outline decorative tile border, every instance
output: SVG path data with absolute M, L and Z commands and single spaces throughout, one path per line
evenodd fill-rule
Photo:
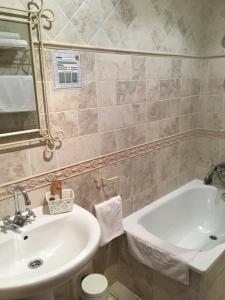
M 17 181 L 8 183 L 0 186 L 0 201 L 11 197 L 14 187 L 19 184 L 23 187 L 28 191 L 34 190 L 42 187 L 50 185 L 53 179 L 58 179 L 65 180 L 103 167 L 112 164 L 116 163 L 123 160 L 129 159 L 138 155 L 142 155 L 149 152 L 175 144 L 189 137 L 195 136 L 202 137 L 208 137 L 225 138 L 225 131 L 221 131 L 200 129 L 193 130 L 171 136 L 158 140 L 137 146 L 114 153 L 90 160 L 60 168 L 49 172 L 40 174 L 32 177 Z

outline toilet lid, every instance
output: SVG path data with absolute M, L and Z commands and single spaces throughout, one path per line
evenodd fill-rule
M 93 297 L 94 296 L 100 296 L 105 293 L 106 289 L 107 291 L 108 283 L 106 277 L 100 274 L 95 273 L 90 275 L 89 275 L 84 278 L 81 284 L 82 289 L 83 293 L 87 296 Z

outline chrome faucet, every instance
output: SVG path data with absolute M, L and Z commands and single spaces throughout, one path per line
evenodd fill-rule
M 220 180 L 221 182 L 225 184 L 225 163 L 220 163 L 216 165 L 212 165 L 207 175 L 205 176 L 204 180 L 204 184 L 208 185 L 212 183 L 214 174 L 216 174 Z
M 214 165 L 213 164 L 204 179 L 204 184 L 209 185 L 212 183 L 214 173 L 216 170 L 217 166 Z
M 12 219 L 10 216 L 5 217 L 3 220 L 4 227 L 5 226 L 10 226 L 15 228 L 20 227 L 22 227 L 27 223 L 31 221 L 36 217 L 34 213 L 30 208 L 31 203 L 27 193 L 21 186 L 17 186 L 14 188 L 13 199 L 14 197 L 15 211 L 15 215 Z M 21 212 L 19 203 L 19 199 L 18 196 L 20 192 L 23 196 L 25 203 L 27 213 L 25 215 Z

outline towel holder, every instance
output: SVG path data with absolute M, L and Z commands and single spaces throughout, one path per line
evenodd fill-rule
M 100 189 L 101 188 L 105 186 L 107 182 L 109 182 L 118 181 L 118 185 L 120 182 L 120 178 L 117 176 L 109 178 L 105 178 L 101 173 L 98 173 L 94 178 L 95 184 L 96 182 L 96 187 Z

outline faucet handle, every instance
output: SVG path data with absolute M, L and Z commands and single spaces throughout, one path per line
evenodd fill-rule
M 27 219 L 31 218 L 35 219 L 36 217 L 36 216 L 32 209 L 28 207 L 26 207 L 27 214 L 26 217 Z
M 3 222 L 4 226 L 9 226 L 13 224 L 13 221 L 12 221 L 10 216 L 7 216 L 3 218 Z
M 7 216 L 3 218 L 3 226 L 1 226 L 5 228 L 5 229 L 9 227 L 14 228 L 12 229 L 17 229 L 19 227 L 16 223 L 15 225 L 13 218 L 12 220 L 10 216 Z

